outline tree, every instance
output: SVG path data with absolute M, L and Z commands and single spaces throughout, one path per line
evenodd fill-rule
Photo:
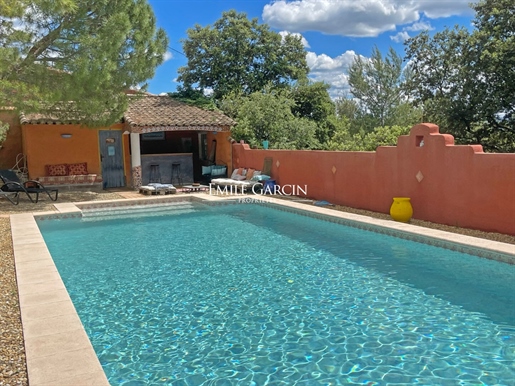
M 375 128 L 373 131 L 369 132 L 352 133 L 348 130 L 348 126 L 338 131 L 328 143 L 328 149 L 331 150 L 358 151 L 375 151 L 380 146 L 396 146 L 398 137 L 402 135 L 406 135 L 410 132 L 410 127 L 392 126 L 384 126 Z
M 6 139 L 9 128 L 9 124 L 5 123 L 0 121 L 0 150 L 2 147 L 2 145 L 5 140 Z
M 336 113 L 339 117 L 345 117 L 350 120 L 353 120 L 357 118 L 359 110 L 358 102 L 350 96 L 348 95 L 336 99 L 335 103 Z
M 245 95 L 240 91 L 233 91 L 222 98 L 217 104 L 224 113 L 238 121 L 238 125 L 234 130 L 233 135 L 234 139 L 243 139 L 255 146 L 259 146 L 263 140 L 268 139 L 271 143 L 271 147 L 285 149 L 322 149 L 327 147 L 326 143 L 342 125 L 342 120 L 337 117 L 335 106 L 328 93 L 328 85 L 322 82 L 311 82 L 303 79 L 289 86 L 277 88 L 270 84 L 265 87 L 263 91 L 254 92 L 249 96 Z
M 368 110 L 364 109 L 361 103 L 357 99 L 349 97 L 342 97 L 336 100 L 336 106 L 337 114 L 340 119 L 344 118 L 348 118 L 348 130 L 351 135 L 368 132 L 372 131 L 375 126 L 379 124 L 378 121 Z
M 118 121 L 127 107 L 127 97 L 123 91 L 141 84 L 153 76 L 156 66 L 162 62 L 167 45 L 167 38 L 163 29 L 156 29 L 155 17 L 146 0 L 59 0 L 55 1 L 41 0 L 18 0 L 10 1 L 0 0 L 0 106 L 11 106 L 24 113 L 38 112 L 49 113 L 61 119 L 81 120 L 86 125 L 106 125 Z
M 263 140 L 268 140 L 272 149 L 305 149 L 320 148 L 320 144 L 316 137 L 317 125 L 315 121 L 302 117 L 296 117 L 292 111 L 295 106 L 295 102 L 291 97 L 289 90 L 285 89 L 276 89 L 269 85 L 263 92 L 255 92 L 248 96 L 244 96 L 234 92 L 224 98 L 221 104 L 222 110 L 237 120 L 238 124 L 233 130 L 232 135 L 237 140 L 243 139 L 254 147 L 260 147 Z
M 189 88 L 186 89 L 179 86 L 177 91 L 168 93 L 171 98 L 178 100 L 187 104 L 199 107 L 205 109 L 209 110 L 213 110 L 218 109 L 214 101 L 211 97 L 205 95 L 202 91 Z
M 4 17 L 15 17 L 19 15 L 20 15 L 23 10 L 23 5 L 20 0 L 0 0 L 0 15 L 2 15 L 2 19 Z M 3 25 L 3 20 L 2 23 Z
M 476 13 L 471 32 L 463 28 L 447 29 L 430 37 L 426 31 L 407 41 L 406 58 L 410 61 L 413 75 L 410 85 L 416 102 L 423 106 L 425 118 L 434 122 L 441 126 L 442 130 L 453 135 L 458 143 L 481 143 L 486 150 L 515 152 L 515 36 L 513 32 L 515 23 L 515 3 L 510 0 L 482 0 L 472 6 Z
M 372 120 L 365 130 L 370 131 L 376 126 L 384 126 L 392 123 L 390 122 L 393 116 L 392 112 L 398 105 L 406 101 L 405 89 L 402 87 L 404 80 L 404 73 L 402 67 L 402 59 L 391 47 L 387 56 L 383 58 L 381 53 L 377 47 L 374 47 L 371 58 L 367 59 L 358 56 L 349 69 L 349 83 L 351 87 L 351 92 L 358 101 L 358 105 L 361 111 L 361 115 L 371 117 Z
M 317 127 L 316 132 L 316 138 L 321 143 L 325 143 L 333 134 L 336 128 L 337 122 L 335 105 L 328 92 L 329 85 L 323 82 L 313 82 L 306 80 L 299 80 L 296 84 L 292 85 L 290 94 L 295 103 L 291 110 L 296 117 L 304 118 L 316 123 Z
M 275 147 L 284 136 L 285 123 L 294 119 L 291 109 L 294 103 L 283 91 L 267 88 L 266 92 L 256 92 L 243 99 L 238 109 L 236 118 L 238 123 L 233 132 L 233 137 L 237 139 L 243 139 L 255 146 L 260 146 L 262 141 L 266 140 L 270 141 L 271 147 Z
M 178 69 L 179 75 L 178 80 L 183 83 L 184 88 L 213 89 L 214 98 L 218 100 L 232 91 L 241 91 L 245 96 L 261 90 L 269 83 L 277 87 L 287 84 L 292 81 L 306 77 L 308 70 L 305 51 L 300 38 L 293 35 L 286 35 L 284 38 L 279 34 L 270 30 L 266 24 L 258 24 L 257 18 L 249 20 L 245 13 L 241 13 L 231 10 L 222 14 L 222 18 L 215 22 L 213 26 L 203 27 L 197 24 L 194 28 L 187 30 L 188 38 L 183 41 L 183 50 L 188 60 L 187 65 Z
M 399 136 L 409 134 L 410 127 L 406 126 L 405 127 L 399 126 L 387 126 L 375 128 L 373 132 L 366 134 L 363 139 L 363 150 L 368 151 L 374 151 L 380 146 L 396 146 L 397 142 Z
M 318 127 L 314 121 L 309 119 L 294 117 L 294 119 L 286 122 L 284 126 L 283 135 L 277 141 L 277 142 L 273 148 L 282 149 L 294 149 L 298 150 L 315 149 L 319 149 L 321 146 L 316 136 Z

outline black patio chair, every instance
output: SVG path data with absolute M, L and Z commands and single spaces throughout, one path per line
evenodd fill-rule
M 43 186 L 39 181 L 31 180 L 25 182 L 21 182 L 17 174 L 12 170 L 0 170 L 0 178 L 4 184 L 1 188 L 2 192 L 19 193 L 25 193 L 32 203 L 38 203 L 40 193 L 45 193 L 52 201 L 56 201 L 58 197 L 58 189 L 48 189 Z M 35 200 L 31 195 L 35 195 Z
M 17 205 L 18 205 L 19 201 L 19 192 L 14 192 L 4 191 L 3 188 L 5 185 L 1 187 L 0 188 L 0 197 L 4 197 L 8 199 L 12 204 Z

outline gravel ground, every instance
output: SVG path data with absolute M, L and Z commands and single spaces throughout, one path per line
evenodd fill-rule
M 43 197 L 38 204 L 31 204 L 26 197 L 21 197 L 19 206 L 14 206 L 5 199 L 0 199 L 0 386 L 28 385 L 21 323 L 15 274 L 13 253 L 9 219 L 9 214 L 28 212 L 47 211 L 55 210 L 53 203 L 47 198 Z M 515 236 L 491 233 L 431 223 L 426 221 L 412 219 L 410 224 L 431 228 L 508 243 L 515 244 Z M 58 202 L 75 202 L 117 199 L 124 198 L 115 192 L 60 192 Z M 330 209 L 338 210 L 383 219 L 390 219 L 389 215 L 340 206 L 329 206 Z
M 0 385 L 27 385 L 27 375 L 25 361 L 25 353 L 23 341 L 15 273 L 10 230 L 9 218 L 0 218 Z
M 515 236 L 491 232 L 485 232 L 477 230 L 456 227 L 447 225 L 432 223 L 427 221 L 415 219 L 411 219 L 409 224 L 413 225 L 446 231 L 448 232 L 461 234 L 474 237 L 487 239 L 506 243 L 515 244 Z M 358 214 L 387 220 L 391 220 L 389 214 L 380 213 L 340 206 L 328 207 L 337 210 Z

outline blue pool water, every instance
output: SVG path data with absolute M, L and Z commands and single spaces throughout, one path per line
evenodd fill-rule
M 130 218 L 87 222 L 76 219 L 39 221 L 42 233 L 110 382 L 114 385 L 395 385 L 513 385 L 515 377 L 515 266 L 509 265 L 256 205 L 230 205 L 219 207 L 203 207 L 178 215 Z

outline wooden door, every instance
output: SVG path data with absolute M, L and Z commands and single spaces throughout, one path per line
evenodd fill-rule
M 106 188 L 122 187 L 125 186 L 124 170 L 122 148 L 122 132 L 117 130 L 99 130 L 99 144 L 101 160 L 103 183 L 104 190 Z

